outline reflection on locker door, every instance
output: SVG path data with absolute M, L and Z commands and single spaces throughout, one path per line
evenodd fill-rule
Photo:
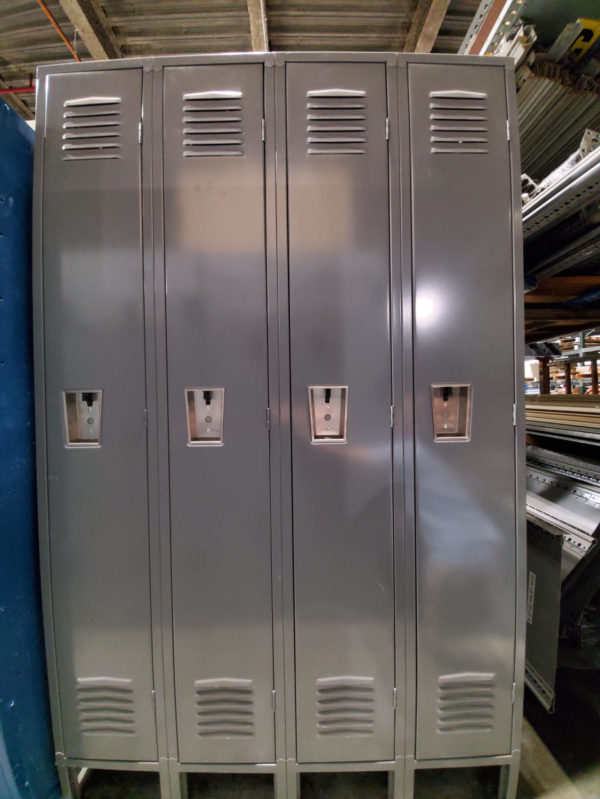
M 165 70 L 164 161 L 171 515 L 176 695 L 181 762 L 228 763 L 272 762 L 274 758 L 273 673 L 267 408 L 267 331 L 264 235 L 263 68 L 255 63 L 212 66 L 170 67 Z
M 510 752 L 515 623 L 515 462 L 512 405 L 514 398 L 513 354 L 510 347 L 497 348 L 492 359 L 483 331 L 492 331 L 493 339 L 512 340 L 513 315 L 511 196 L 504 67 L 410 64 L 409 71 L 412 159 L 415 313 L 414 369 L 415 383 L 417 575 L 417 755 L 419 759 L 506 754 Z
M 384 64 L 291 64 L 287 68 L 288 197 L 293 475 L 295 603 L 298 759 L 302 762 L 375 760 L 393 758 L 394 623 L 391 494 L 390 366 L 387 149 L 386 144 L 386 75 Z
M 44 149 L 43 257 L 48 463 L 49 520 L 54 622 L 62 720 L 66 757 L 92 759 L 153 760 L 157 757 L 153 700 L 148 542 L 146 440 L 143 422 L 145 386 L 142 253 L 140 247 L 140 154 L 138 127 L 141 116 L 141 70 L 129 69 L 90 73 L 53 75 L 48 78 L 48 111 Z

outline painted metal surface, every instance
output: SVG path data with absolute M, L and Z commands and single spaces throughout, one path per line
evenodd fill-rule
M 140 205 L 141 191 L 139 125 L 141 114 L 141 70 L 75 75 L 55 75 L 48 78 L 49 105 L 45 122 L 43 224 L 43 289 L 49 513 L 53 612 L 65 753 L 68 757 L 153 760 L 156 751 L 150 623 L 150 596 L 148 550 L 146 435 L 144 427 L 145 389 L 143 291 Z M 103 391 L 101 446 L 66 448 L 63 391 Z
M 274 756 L 272 607 L 271 596 L 267 332 L 263 118 L 263 68 L 261 64 L 232 65 L 168 68 L 165 73 L 164 186 L 167 338 L 169 395 L 171 528 L 176 694 L 180 759 L 184 762 L 273 762 Z M 209 446 L 188 446 L 185 391 L 194 386 L 223 386 L 222 442 Z
M 392 551 L 391 476 L 388 183 L 386 129 L 387 103 L 384 64 L 291 64 L 287 68 L 288 197 L 290 337 L 296 669 L 296 703 L 299 761 L 310 762 L 388 759 L 393 757 L 394 593 Z M 347 442 L 312 442 L 307 388 L 313 386 L 347 386 Z
M 512 341 L 513 314 L 511 201 L 507 115 L 503 72 L 492 66 L 436 68 L 430 65 L 409 65 L 412 165 L 415 416 L 417 619 L 417 758 L 434 758 L 510 754 L 515 627 L 515 459 L 513 419 L 513 353 L 508 346 L 491 358 L 481 330 L 495 330 L 495 340 Z M 430 403 L 432 383 L 472 383 L 471 440 L 435 442 Z
M 36 799 L 41 796 L 52 799 L 58 795 L 58 786 L 53 762 L 41 627 L 35 505 L 31 319 L 31 251 L 30 247 L 33 140 L 33 132 L 4 102 L 0 101 L 0 391 L 0 639 L 2 643 L 2 663 L 0 667 L 0 798 L 5 799 Z
M 515 551 L 514 351 L 509 345 L 499 357 L 509 388 L 497 398 L 484 347 L 472 332 L 491 317 L 509 342 L 520 318 L 513 305 L 520 273 L 512 240 L 511 201 L 519 198 L 518 180 L 511 186 L 507 127 L 505 62 L 372 54 L 295 54 L 187 57 L 128 61 L 129 73 L 145 66 L 144 85 L 153 84 L 153 107 L 145 106 L 143 140 L 152 139 L 153 158 L 144 165 L 144 183 L 152 180 L 153 226 L 144 204 L 144 234 L 148 255 L 154 246 L 155 275 L 145 271 L 145 311 L 150 442 L 150 503 L 157 479 L 162 568 L 153 570 L 155 644 L 161 640 L 165 682 L 157 684 L 159 732 L 167 741 L 168 759 L 154 760 L 165 796 L 179 797 L 181 771 L 274 771 L 278 796 L 296 797 L 299 771 L 382 769 L 395 772 L 394 796 L 410 797 L 415 769 L 459 764 L 463 757 L 513 770 L 518 766 L 518 712 L 513 715 L 512 695 L 520 709 L 522 640 L 515 640 L 515 564 L 522 582 L 521 550 Z M 471 440 L 433 442 L 432 386 L 471 385 Z M 438 700 L 446 722 L 472 723 L 471 705 L 458 707 L 460 719 L 448 718 L 447 705 L 466 690 L 485 697 L 485 725 L 453 735 L 439 727 Z M 189 416 L 186 392 L 194 391 L 194 418 L 206 391 L 218 391 L 219 432 Z M 70 391 L 103 391 L 101 450 L 110 420 L 106 381 L 68 386 Z M 471 119 L 456 132 L 451 126 L 464 109 L 484 101 L 487 131 Z M 208 734 L 211 701 L 236 711 L 216 719 L 224 736 Z M 422 289 L 433 282 L 452 304 L 420 303 Z M 85 77 L 125 67 L 87 63 L 76 68 Z M 319 389 L 312 413 L 323 412 L 311 444 L 310 386 Z M 201 133 L 202 104 L 217 114 L 211 132 Z M 484 490 L 494 451 L 493 481 L 503 485 L 496 499 Z M 514 796 L 513 778 L 502 783 L 507 797 Z M 469 285 L 469 308 L 456 300 Z M 416 527 L 411 503 L 416 476 Z M 411 323 L 415 277 L 416 321 Z M 144 767 L 136 757 L 121 766 Z M 187 443 L 192 420 L 197 434 Z

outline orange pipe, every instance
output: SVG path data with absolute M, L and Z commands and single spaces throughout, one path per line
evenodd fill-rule
M 81 60 L 59 25 L 43 0 L 37 0 L 38 4 L 53 26 L 56 30 L 76 61 L 80 62 Z

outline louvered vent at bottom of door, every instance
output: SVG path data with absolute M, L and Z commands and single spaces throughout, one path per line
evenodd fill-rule
M 317 731 L 319 735 L 339 735 L 343 736 L 370 735 L 374 733 L 374 705 L 375 695 L 373 678 L 368 677 L 341 676 L 318 679 L 316 683 Z
M 67 100 L 64 104 L 62 132 L 62 141 L 63 161 L 112 159 L 119 159 L 121 155 L 121 128 L 120 97 L 94 96 Z
M 368 135 L 366 93 L 360 90 L 337 89 L 307 91 L 307 111 L 306 116 L 307 150 L 308 155 L 346 154 L 362 154 L 367 152 Z
M 209 91 L 183 94 L 183 116 L 182 120 L 183 146 L 182 153 L 184 157 L 209 157 L 240 156 L 244 155 L 244 131 L 243 96 L 241 91 L 233 90 L 229 91 Z
M 248 737 L 254 735 L 254 712 L 255 708 L 253 684 L 252 680 L 223 678 L 219 679 L 198 680 L 194 683 L 196 702 L 197 732 L 199 736 L 227 738 L 234 737 Z
M 85 734 L 117 734 L 130 735 L 136 733 L 135 722 L 135 705 L 132 679 L 115 679 L 100 677 L 77 679 L 77 705 L 80 729 Z
M 481 733 L 491 731 L 494 724 L 496 696 L 496 682 L 494 673 L 459 673 L 440 676 L 438 681 L 437 728 L 440 733 L 461 733 L 472 732 Z
M 439 154 L 483 154 L 488 153 L 488 121 L 487 94 L 477 92 L 453 90 L 432 92 L 429 95 L 429 111 L 431 152 Z

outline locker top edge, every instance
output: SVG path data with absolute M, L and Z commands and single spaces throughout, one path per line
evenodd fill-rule
M 413 53 L 352 51 L 348 52 L 300 52 L 276 51 L 278 52 L 250 53 L 195 54 L 185 55 L 136 57 L 101 61 L 69 62 L 40 65 L 37 69 L 37 78 L 40 83 L 49 75 L 65 73 L 77 73 L 110 69 L 142 69 L 148 71 L 160 71 L 166 67 L 229 63 L 262 63 L 266 66 L 281 66 L 290 62 L 374 62 L 385 63 L 389 66 L 403 66 L 413 63 L 471 65 L 484 63 L 489 66 L 495 66 L 503 68 L 510 72 L 514 71 L 514 61 L 510 57 L 453 55 L 449 54 L 419 54 Z

